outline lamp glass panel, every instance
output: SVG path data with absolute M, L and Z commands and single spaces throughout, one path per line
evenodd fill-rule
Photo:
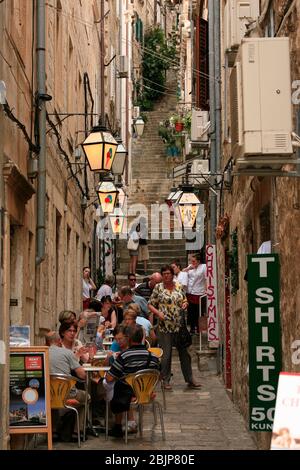
M 126 194 L 122 188 L 119 188 L 118 198 L 119 206 L 122 208 L 123 207 L 127 196 L 126 195 Z
M 103 163 L 105 172 L 106 171 L 110 171 L 112 166 L 116 151 L 116 145 L 113 145 L 109 143 L 106 143 L 104 147 L 104 161 Z
M 96 143 L 92 145 L 88 144 L 86 145 L 84 144 L 82 145 L 87 159 L 89 164 L 92 171 L 103 171 L 103 164 L 102 160 L 103 149 L 103 145 L 98 143 L 97 145 Z
M 136 120 L 134 125 L 135 129 L 136 132 L 138 136 L 142 136 L 144 130 L 144 126 L 145 124 L 142 118 L 140 117 L 139 116 Z
M 186 193 L 184 191 L 178 199 L 178 204 L 200 204 L 200 202 L 196 195 L 192 192 Z
M 182 191 L 178 190 L 180 191 L 175 192 L 175 193 L 171 199 L 171 202 L 174 204 L 176 204 L 179 198 L 182 194 Z
M 126 159 L 127 154 L 124 148 L 124 152 L 118 152 L 119 147 L 120 146 L 118 146 L 112 166 L 112 173 L 115 175 L 123 175 Z
M 117 194 L 116 192 L 109 192 L 105 193 L 101 192 L 98 192 L 99 201 L 101 205 L 101 207 L 104 213 L 109 213 L 113 212 L 115 206 Z
M 193 228 L 193 227 L 195 223 L 199 207 L 198 205 L 189 204 L 179 205 L 180 213 L 180 215 L 182 223 L 185 228 Z
M 123 229 L 124 222 L 125 220 L 125 216 L 123 212 L 118 208 L 117 208 L 109 215 L 111 226 L 113 233 L 118 234 L 122 233 Z
M 173 192 L 170 192 L 167 198 L 168 201 L 171 201 L 172 197 L 175 195 L 176 191 L 171 191 Z

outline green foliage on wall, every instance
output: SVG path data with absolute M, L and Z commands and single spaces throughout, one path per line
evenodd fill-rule
M 176 56 L 175 42 L 172 39 L 167 42 L 163 30 L 159 27 L 155 27 L 148 31 L 144 37 L 144 50 L 142 60 L 142 66 L 143 86 L 141 86 L 141 82 L 137 81 L 135 84 L 135 88 L 137 93 L 137 100 L 136 104 L 146 111 L 153 109 L 153 105 L 162 95 L 166 88 L 166 72 L 174 63 Z

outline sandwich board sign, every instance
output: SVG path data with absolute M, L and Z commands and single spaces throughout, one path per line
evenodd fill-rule
M 10 348 L 10 374 L 9 393 L 10 397 L 9 408 L 9 424 L 10 434 L 39 434 L 46 433 L 48 436 L 48 450 L 52 449 L 51 408 L 50 385 L 48 347 L 36 347 Z

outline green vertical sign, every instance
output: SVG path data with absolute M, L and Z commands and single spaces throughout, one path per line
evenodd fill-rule
M 249 403 L 250 409 L 249 418 L 251 431 L 272 431 L 278 380 L 281 369 L 281 342 L 280 319 L 280 306 L 279 302 L 280 292 L 279 254 L 270 254 L 260 255 L 248 255 L 248 313 L 249 335 Z

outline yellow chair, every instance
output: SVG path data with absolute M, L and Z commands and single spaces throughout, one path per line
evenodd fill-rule
M 154 426 L 157 424 L 156 407 L 159 412 L 162 435 L 163 440 L 165 440 L 165 435 L 163 415 L 163 410 L 159 402 L 155 400 L 154 391 L 156 385 L 160 378 L 160 371 L 149 369 L 139 371 L 134 374 L 130 374 L 124 378 L 127 384 L 131 386 L 134 392 L 135 397 L 130 406 L 134 406 L 138 408 L 139 416 L 139 430 L 141 438 L 143 434 L 143 410 L 145 405 L 152 405 L 152 409 L 154 417 Z M 128 439 L 128 411 L 125 414 L 125 442 L 127 445 Z
M 163 349 L 159 347 L 151 347 L 147 349 L 149 350 L 148 351 L 152 353 L 152 354 L 160 359 L 163 355 Z M 166 403 L 166 398 L 164 385 L 164 381 L 160 379 L 161 384 L 161 388 L 163 397 L 163 402 L 164 410 L 168 409 L 167 408 Z
M 76 414 L 77 423 L 78 445 L 79 449 L 81 447 L 80 438 L 80 433 L 79 414 L 76 406 L 79 406 L 79 402 L 75 399 L 69 397 L 69 393 L 71 389 L 77 381 L 75 377 L 62 374 L 50 374 L 50 385 L 51 405 L 51 409 L 62 409 L 64 408 L 73 410 Z

